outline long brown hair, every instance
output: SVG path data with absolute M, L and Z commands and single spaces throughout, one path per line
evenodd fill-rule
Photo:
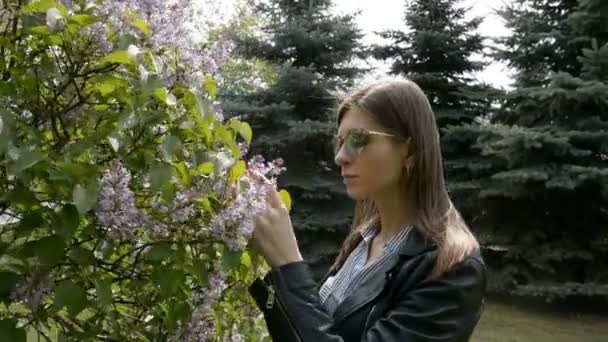
M 337 121 L 339 126 L 343 117 L 351 108 L 356 107 L 370 113 L 378 123 L 390 132 L 404 138 L 410 137 L 415 149 L 414 163 L 409 176 L 408 185 L 413 193 L 413 198 L 416 202 L 417 215 L 419 223 L 415 226 L 421 234 L 435 242 L 438 249 L 438 254 L 434 268 L 430 276 L 437 277 L 449 270 L 456 264 L 479 249 L 479 244 L 453 204 L 448 194 L 445 184 L 440 146 L 439 133 L 431 106 L 425 94 L 414 82 L 405 80 L 387 80 L 373 83 L 355 90 L 342 100 L 337 109 Z M 362 228 L 379 222 L 379 214 L 373 202 L 369 200 L 359 200 L 356 204 L 351 231 L 344 242 L 332 269 L 339 269 L 350 254 L 361 240 L 359 232 Z

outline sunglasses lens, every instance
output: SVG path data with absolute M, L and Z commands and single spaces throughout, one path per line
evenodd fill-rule
M 347 153 L 352 157 L 357 157 L 361 152 L 364 147 L 367 146 L 370 140 L 370 135 L 368 132 L 361 130 L 352 130 L 347 133 L 346 137 L 342 138 L 338 137 L 334 138 L 334 153 L 337 155 L 341 148 L 344 146 L 345 152 Z
M 366 132 L 358 131 L 352 131 L 348 136 L 346 140 L 346 146 L 350 155 L 354 156 L 358 156 L 361 152 L 364 147 L 369 143 L 369 136 Z

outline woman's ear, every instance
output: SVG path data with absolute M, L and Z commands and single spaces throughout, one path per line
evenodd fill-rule
M 416 153 L 414 145 L 412 141 L 411 137 L 406 140 L 406 141 L 405 145 L 403 163 L 404 163 L 403 167 L 404 167 L 409 177 L 409 175 L 414 166 L 415 162 L 415 155 Z
M 404 150 L 403 157 L 406 162 L 409 159 L 413 159 L 414 153 L 415 155 L 415 150 L 411 137 L 409 138 L 407 138 L 404 145 Z

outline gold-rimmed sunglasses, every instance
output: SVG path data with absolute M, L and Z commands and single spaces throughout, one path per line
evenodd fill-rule
M 345 151 L 350 157 L 355 158 L 359 156 L 362 151 L 371 141 L 371 136 L 382 136 L 402 140 L 404 139 L 392 134 L 364 129 L 352 129 L 348 131 L 344 137 L 336 136 L 334 138 L 334 154 L 337 155 L 341 148 L 344 147 Z

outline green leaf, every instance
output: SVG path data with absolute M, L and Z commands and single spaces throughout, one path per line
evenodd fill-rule
M 173 256 L 175 252 L 172 248 L 171 243 L 165 242 L 167 243 L 160 243 L 152 246 L 146 255 L 146 259 L 153 262 L 158 262 Z
M 118 50 L 120 51 L 115 51 L 105 56 L 102 60 L 102 62 L 115 63 L 127 65 L 132 65 L 134 61 L 130 58 L 127 50 Z
M 224 268 L 224 270 L 229 271 L 233 269 L 239 265 L 241 261 L 241 259 L 242 251 L 232 251 L 227 248 L 226 247 L 222 260 L 222 264 Z
M 89 163 L 79 162 L 67 162 L 56 164 L 59 170 L 59 174 L 66 177 L 61 177 L 58 179 L 69 179 L 74 182 L 78 182 L 84 179 L 90 179 L 97 178 L 99 170 L 100 169 L 98 165 L 93 165 Z
M 206 162 L 199 165 L 196 170 L 196 174 L 199 175 L 203 174 L 204 175 L 210 174 L 214 172 L 214 163 L 212 162 Z
M 97 83 L 95 86 L 95 87 L 99 92 L 101 95 L 105 97 L 113 92 L 116 88 L 117 87 L 113 84 L 108 82 L 105 82 L 101 83 Z
M 27 150 L 25 151 L 20 151 L 19 157 L 15 164 L 15 173 L 19 173 L 33 166 L 47 157 L 44 154 L 38 151 L 31 151 Z
M 110 108 L 109 105 L 103 104 L 97 104 L 99 105 L 94 105 L 93 107 L 95 111 L 102 112 L 106 111 Z
M 208 197 L 205 197 L 200 200 L 197 202 L 201 203 L 202 207 L 207 210 L 212 210 L 212 209 L 210 201 Z
M 204 81 L 203 80 L 204 87 L 207 92 L 212 100 L 215 98 L 216 94 L 217 85 L 217 81 L 212 77 L 208 75 L 206 75 Z
M 291 211 L 292 202 L 290 194 L 285 190 L 280 190 L 279 193 L 279 195 L 283 203 L 289 212 L 290 211 Z
M 168 202 L 172 202 L 174 200 L 175 196 L 175 185 L 171 182 L 167 182 L 162 185 L 161 190 L 161 197 L 164 201 Z
M 39 26 L 34 26 L 29 28 L 27 31 L 29 33 L 35 35 L 40 35 L 45 36 L 50 35 L 50 33 L 49 28 L 45 25 L 37 25 Z
M 245 173 L 246 169 L 246 165 L 244 161 L 240 160 L 232 167 L 232 168 L 230 172 L 229 182 L 232 183 L 236 183 Z
M 62 209 L 60 219 L 55 229 L 60 236 L 67 240 L 71 239 L 75 231 L 79 225 L 79 221 L 80 219 L 79 215 L 78 210 L 74 205 L 70 204 L 66 204 Z
M 170 303 L 169 307 L 168 318 L 171 329 L 172 328 L 176 327 L 178 321 L 182 321 L 187 319 L 190 315 L 190 306 L 186 303 L 184 301 L 178 300 L 173 299 Z
M 152 33 L 151 29 L 149 27 L 146 22 L 140 19 L 134 19 L 133 24 L 135 27 L 139 28 L 142 32 L 148 36 L 150 36 Z
M 4 301 L 5 299 L 9 299 L 11 293 L 13 289 L 19 278 L 19 275 L 15 273 L 7 271 L 0 271 L 0 302 Z
M 112 282 L 108 279 L 96 279 L 95 284 L 96 291 L 98 303 L 102 306 L 107 307 L 111 305 L 113 300 L 112 297 L 112 288 L 111 290 Z
M 95 264 L 95 260 L 94 255 L 92 251 L 80 246 L 76 246 L 71 249 L 68 255 L 71 259 L 75 261 L 80 265 L 84 266 L 91 265 Z
M 68 16 L 68 20 L 76 23 L 80 25 L 85 26 L 95 23 L 97 21 L 97 17 L 92 15 L 84 14 L 74 14 L 76 15 L 72 15 Z
M 150 187 L 153 192 L 159 191 L 163 184 L 167 183 L 171 178 L 173 170 L 172 166 L 168 164 L 163 163 L 161 164 L 157 164 L 153 166 L 150 172 Z
M 230 123 L 230 127 L 239 133 L 247 143 L 248 145 L 251 144 L 253 133 L 251 128 L 249 124 L 248 123 L 237 120 L 231 120 Z
M 113 93 L 117 95 L 121 94 L 126 93 L 126 89 L 130 86 L 126 79 L 114 76 L 110 76 L 104 75 L 95 78 L 91 85 L 87 85 L 86 89 L 88 93 L 89 92 L 94 91 L 99 92 L 102 96 L 106 97 Z
M 49 9 L 53 8 L 57 8 L 60 12 L 62 16 L 66 16 L 68 12 L 67 8 L 63 5 L 53 0 L 39 0 L 37 1 L 33 1 L 26 6 L 23 7 L 21 11 L 23 13 L 46 13 Z
M 241 264 L 245 266 L 249 269 L 251 269 L 252 263 L 251 257 L 249 251 L 248 253 L 247 251 L 243 253 L 241 257 Z
M 192 183 L 192 178 L 184 162 L 181 162 L 177 164 L 176 163 L 175 167 L 184 185 L 188 186 Z
M 166 104 L 167 98 L 167 93 L 166 89 L 162 88 L 158 88 L 154 90 L 153 93 L 161 102 L 161 103 Z
M 37 228 L 42 226 L 45 222 L 40 211 L 38 210 L 32 210 L 25 213 L 19 224 L 18 230 L 24 233 L 29 232 Z
M 184 273 L 166 266 L 158 267 L 153 271 L 152 278 L 159 288 L 161 297 L 168 298 L 174 295 L 180 288 L 185 280 L 185 276 Z
M 42 264 L 52 266 L 57 264 L 65 255 L 65 251 L 66 245 L 63 239 L 57 235 L 53 235 L 33 242 L 33 246 L 32 247 L 36 255 Z
M 97 201 L 97 196 L 98 192 L 97 183 L 92 183 L 85 188 L 81 184 L 77 184 L 74 188 L 73 193 L 73 201 L 78 211 L 81 215 L 85 215 L 89 210 L 93 208 Z
M 26 342 L 26 331 L 22 328 L 17 328 L 17 321 L 10 319 L 4 319 L 0 321 L 0 336 L 2 336 L 3 341 L 18 342 Z
M 208 282 L 209 274 L 209 270 L 206 263 L 201 260 L 196 259 L 198 260 L 194 260 L 193 265 L 194 273 L 197 277 L 199 279 L 200 285 L 206 285 Z
M 68 313 L 73 317 L 77 315 L 88 306 L 88 302 L 85 290 L 81 286 L 70 280 L 65 280 L 59 285 L 55 291 L 55 297 L 52 308 L 54 312 L 60 311 L 63 307 L 67 307 Z
M 179 138 L 175 136 L 171 135 L 167 135 L 169 136 L 166 136 L 162 144 L 161 145 L 161 150 L 164 154 L 166 158 L 170 160 L 174 158 L 176 153 L 181 149 L 181 142 Z
M 14 189 L 5 195 L 2 199 L 7 201 L 13 205 L 23 208 L 35 207 L 39 206 L 39 202 L 36 196 L 32 191 L 25 187 L 19 184 L 17 184 Z

